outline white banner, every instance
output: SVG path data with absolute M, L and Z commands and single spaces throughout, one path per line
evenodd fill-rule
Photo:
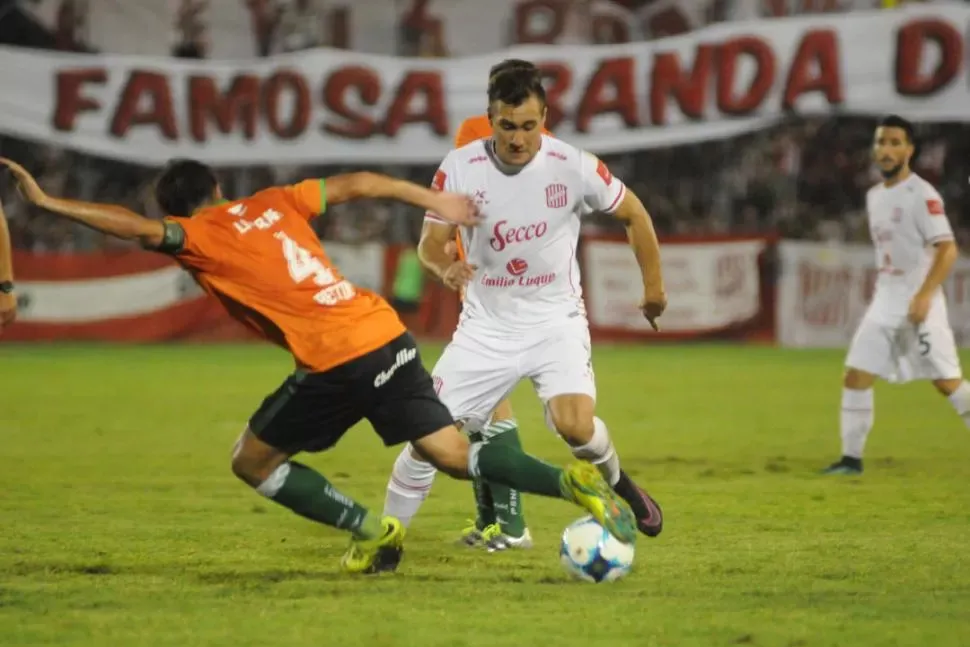
M 140 316 L 162 311 L 203 296 L 203 292 L 186 272 L 177 266 L 173 265 L 159 269 L 135 274 L 91 279 L 73 280 L 19 281 L 17 285 L 18 297 L 24 305 L 17 317 L 22 321 L 28 323 L 77 324 Z
M 717 331 L 749 321 L 759 313 L 761 308 L 758 257 L 765 246 L 764 240 L 739 240 L 735 241 L 686 243 L 666 242 L 661 245 L 662 266 L 669 303 L 660 323 L 664 332 L 693 334 Z M 638 307 L 644 293 L 640 269 L 627 243 L 619 241 L 590 240 L 584 243 L 584 277 L 585 299 L 591 325 L 598 328 L 632 331 L 646 331 L 651 329 Z
M 487 68 L 508 55 L 538 61 L 549 74 L 549 127 L 572 144 L 603 154 L 723 137 L 769 125 L 788 114 L 884 114 L 888 109 L 917 120 L 967 121 L 970 107 L 962 40 L 970 27 L 970 6 L 940 5 L 930 11 L 916 6 L 893 11 L 722 24 L 666 40 L 604 47 L 556 46 L 521 47 L 485 57 L 448 59 L 409 59 L 316 50 L 247 62 L 118 56 L 86 56 L 0 48 L 0 88 L 17 88 L 0 96 L 0 132 L 105 156 L 157 166 L 173 156 L 189 156 L 222 166 L 287 163 L 437 163 L 451 147 L 451 138 L 462 118 L 484 111 Z
M 871 299 L 877 273 L 872 246 L 861 244 L 824 243 L 784 241 L 778 246 L 779 262 L 776 314 L 778 344 L 782 346 L 846 348 Z M 959 345 L 970 346 L 970 258 L 961 256 L 945 286 L 950 320 Z

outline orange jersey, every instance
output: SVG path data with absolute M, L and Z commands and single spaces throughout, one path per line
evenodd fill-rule
M 181 226 L 185 239 L 175 256 L 203 288 L 221 301 L 231 315 L 263 338 L 290 351 L 299 367 L 320 373 L 382 347 L 406 331 L 397 314 L 384 299 L 370 291 L 353 286 L 332 263 L 308 221 L 327 207 L 323 180 L 308 180 L 292 186 L 271 188 L 244 199 L 204 208 L 189 218 L 173 218 L 167 221 Z
M 464 120 L 461 124 L 455 136 L 454 143 L 455 148 L 461 148 L 473 142 L 482 139 L 492 137 L 492 129 L 491 124 L 487 115 L 478 115 Z M 456 233 L 456 238 L 458 258 L 463 260 L 465 256 L 460 235 L 460 233 Z M 552 136 L 551 132 L 543 127 L 543 134 Z

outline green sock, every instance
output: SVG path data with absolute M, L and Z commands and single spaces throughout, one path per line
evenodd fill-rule
M 291 461 L 282 466 L 265 482 L 258 488 L 260 492 L 299 515 L 314 521 L 338 528 L 351 531 L 357 538 L 367 539 L 379 536 L 382 530 L 380 520 L 374 515 L 369 514 L 367 509 L 339 491 L 322 475 L 301 463 Z M 281 484 L 271 483 L 275 478 L 284 478 Z
M 495 519 L 500 525 L 504 534 L 514 537 L 521 537 L 525 533 L 526 526 L 520 493 L 515 489 L 503 484 L 495 483 L 490 483 L 491 497 L 493 503 Z M 522 447 L 516 423 L 511 420 L 504 420 L 491 425 L 485 430 L 484 435 L 490 443 L 507 446 L 522 452 Z
M 555 498 L 565 498 L 563 484 L 563 470 L 522 452 L 522 450 L 507 445 L 488 442 L 472 448 L 478 454 L 473 457 L 471 468 L 472 476 L 479 476 L 493 485 L 499 483 L 520 491 Z
M 472 480 L 473 491 L 475 498 L 477 514 L 475 525 L 478 530 L 482 530 L 486 527 L 497 522 L 496 512 L 493 503 L 493 499 L 490 485 L 477 478 Z
M 496 523 L 496 517 L 491 489 L 488 484 L 475 477 L 472 481 L 473 491 L 475 499 L 477 513 L 475 525 L 478 530 L 482 530 L 489 525 Z M 484 440 L 482 434 L 476 432 L 468 435 L 472 443 L 480 443 Z

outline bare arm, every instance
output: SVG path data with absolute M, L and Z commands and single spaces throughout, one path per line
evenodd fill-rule
M 443 219 L 457 224 L 468 225 L 478 224 L 477 210 L 469 198 L 456 194 L 437 191 L 410 182 L 371 172 L 360 172 L 333 176 L 325 179 L 327 204 L 336 204 L 361 199 L 390 199 L 410 204 L 435 213 Z
M 423 225 L 421 236 L 418 246 L 418 256 L 422 266 L 441 280 L 447 269 L 456 261 L 446 250 L 447 244 L 455 238 L 456 226 L 440 223 L 425 221 Z
M 33 176 L 20 165 L 8 159 L 0 158 L 0 162 L 8 168 L 17 180 L 23 193 L 31 203 L 102 232 L 119 238 L 139 241 L 144 247 L 155 248 L 160 246 L 164 238 L 165 228 L 161 221 L 152 220 L 117 205 L 92 203 L 53 197 L 46 194 L 37 183 Z
M 646 209 L 638 197 L 628 189 L 625 196 L 615 213 L 615 217 L 624 223 L 627 232 L 627 236 L 641 270 L 643 283 L 646 293 L 653 291 L 663 292 L 663 282 L 659 242 L 650 217 Z
M 919 292 L 927 296 L 932 295 L 942 284 L 946 279 L 959 255 L 959 250 L 954 240 L 947 240 L 936 243 L 933 261 Z
M 35 203 L 41 207 L 104 233 L 126 240 L 137 240 L 143 247 L 154 249 L 160 246 L 164 237 L 164 222 L 150 219 L 117 205 L 94 203 L 45 196 L 43 200 Z

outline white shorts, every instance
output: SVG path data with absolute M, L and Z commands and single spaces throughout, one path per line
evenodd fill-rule
M 475 334 L 466 330 L 459 329 L 435 366 L 432 373 L 438 396 L 468 433 L 479 431 L 488 423 L 495 407 L 510 394 L 521 379 L 529 378 L 544 406 L 555 396 L 569 394 L 584 394 L 596 399 L 596 390 L 591 357 L 591 345 L 588 327 L 584 320 L 513 340 L 506 338 Z
M 894 383 L 902 383 L 914 380 L 958 379 L 962 377 L 960 362 L 952 330 L 948 322 L 930 319 L 918 327 L 908 323 L 896 326 L 881 323 L 866 316 L 860 324 L 852 340 L 845 363 L 847 367 L 861 370 Z

